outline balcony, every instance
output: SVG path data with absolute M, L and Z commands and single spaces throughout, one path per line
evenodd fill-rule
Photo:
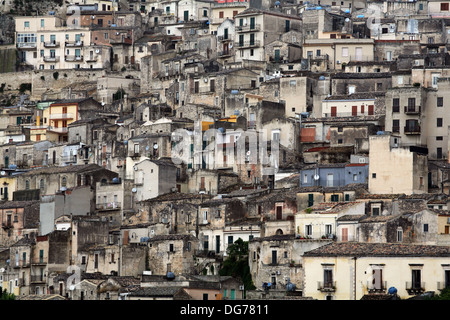
M 58 62 L 60 59 L 60 57 L 54 56 L 44 56 L 43 59 L 45 62 Z
M 248 126 L 247 124 L 248 129 L 256 129 L 256 121 L 254 121 L 250 120 L 249 122 L 248 120 Z
M 125 44 L 129 45 L 133 44 L 133 43 L 132 39 L 123 37 L 124 38 L 118 39 L 110 39 L 110 44 Z
M 113 210 L 120 209 L 121 207 L 121 203 L 119 202 L 111 202 L 107 203 L 104 203 L 96 204 L 96 209 L 99 210 Z
M 421 113 L 421 106 L 404 106 L 404 110 L 405 114 L 410 115 L 420 115 Z
M 442 282 L 437 282 L 437 289 L 442 291 L 443 290 L 450 287 L 450 283 Z
M 251 25 L 240 26 L 236 26 L 235 28 L 236 32 L 248 32 L 259 31 L 261 30 L 261 26 L 258 24 L 249 24 Z
M 62 162 L 69 163 L 76 163 L 77 161 L 77 157 L 72 155 L 73 156 L 63 156 L 61 159 Z
M 258 40 L 257 41 L 253 41 L 239 42 L 235 45 L 240 49 L 256 47 L 259 47 L 260 45 L 260 41 Z
M 335 292 L 336 290 L 336 282 L 334 281 L 330 282 L 318 282 L 318 290 L 322 292 Z
M 232 40 L 230 36 L 227 36 L 222 35 L 218 36 L 218 41 L 221 42 L 227 42 Z
M 83 56 L 66 55 L 65 56 L 65 61 L 70 62 L 82 62 L 83 60 Z
M 38 276 L 32 275 L 31 278 L 31 283 L 46 283 L 46 280 L 44 276 L 42 275 Z
M 407 291 L 409 295 L 413 295 L 420 294 L 424 292 L 425 292 L 425 282 L 406 282 L 406 291 Z
M 17 43 L 17 47 L 18 49 L 27 50 L 33 50 L 37 48 L 37 47 L 36 43 Z
M 64 134 L 68 133 L 68 129 L 67 127 L 63 127 L 59 128 L 59 127 L 48 126 L 47 128 L 47 132 L 48 131 L 60 134 Z
M 66 47 L 83 47 L 84 43 L 83 41 L 66 41 L 65 44 Z
M 415 125 L 417 126 L 405 126 L 404 129 L 404 133 L 410 135 L 416 135 L 421 133 L 421 129 L 419 125 Z
M 2 228 L 4 229 L 8 229 L 13 228 L 13 224 L 10 222 L 3 222 L 2 224 Z
M 44 42 L 44 47 L 47 48 L 56 48 L 60 46 L 60 42 L 52 41 L 48 42 Z
M 367 283 L 368 292 L 371 294 L 381 293 L 385 293 L 387 289 L 387 283 L 388 282 L 384 281 L 383 282 L 376 284 Z
M 218 57 L 225 58 L 223 57 L 228 57 L 234 55 L 231 51 L 232 50 L 225 50 L 227 51 L 222 51 L 218 52 Z
M 74 117 L 72 113 L 59 113 L 55 114 L 50 114 L 49 119 L 52 120 L 64 120 L 73 119 Z
M 98 58 L 96 57 L 90 57 L 86 59 L 86 62 L 90 63 L 95 62 L 97 62 Z

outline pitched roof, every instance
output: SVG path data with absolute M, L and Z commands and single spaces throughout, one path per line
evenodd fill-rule
M 342 242 L 338 243 L 331 243 L 305 253 L 303 257 L 336 257 L 340 256 L 359 257 L 410 257 L 450 257 L 450 246 L 421 245 L 390 243 L 369 243 L 347 242 Z

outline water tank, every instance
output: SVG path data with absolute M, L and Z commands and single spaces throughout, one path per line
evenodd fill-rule
M 169 272 L 166 274 L 166 278 L 170 280 L 172 280 L 176 277 L 175 276 L 173 272 Z
M 9 165 L 9 169 L 15 169 L 13 170 L 17 169 L 17 165 L 11 164 Z
M 390 287 L 388 290 L 388 294 L 396 294 L 397 293 L 397 289 L 394 287 Z
M 239 90 L 231 90 L 231 94 L 238 94 L 239 92 Z
M 324 77 L 323 75 L 319 77 L 319 80 L 325 80 L 325 75 Z
M 275 4 L 275 6 L 279 6 L 280 5 L 280 1 L 276 1 Z
M 358 15 L 357 18 L 364 18 L 364 15 Z
M 114 177 L 112 180 L 113 183 L 116 184 L 120 183 L 120 181 L 118 177 Z

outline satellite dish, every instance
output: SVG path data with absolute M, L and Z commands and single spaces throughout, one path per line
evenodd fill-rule
M 154 144 L 153 147 L 155 150 L 158 149 L 158 144 Z
M 248 157 L 251 153 L 250 151 L 250 150 L 246 152 L 248 153 L 246 153 Z
M 319 180 L 320 176 L 316 174 L 315 176 L 314 174 L 314 179 L 317 180 Z
M 149 150 L 149 146 L 146 146 L 145 150 L 146 149 L 147 152 Z
M 3 268 L 2 268 L 0 269 L 0 273 L 2 273 L 6 270 Z
M 100 53 L 100 49 L 96 49 L 96 51 L 95 51 L 97 54 Z
M 5 175 L 7 173 L 5 171 L 1 171 L 0 173 L 1 175 Z
M 132 190 L 132 193 L 136 193 L 137 191 L 137 189 L 136 188 L 132 188 L 131 192 Z

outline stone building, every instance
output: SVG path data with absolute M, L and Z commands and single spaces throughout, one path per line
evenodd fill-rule
M 185 235 L 175 234 L 173 235 L 157 235 L 148 240 L 148 248 L 149 270 L 156 275 L 165 275 L 170 272 L 176 275 L 193 273 L 195 266 L 194 256 L 199 247 L 199 240 L 195 237 L 191 235 Z

